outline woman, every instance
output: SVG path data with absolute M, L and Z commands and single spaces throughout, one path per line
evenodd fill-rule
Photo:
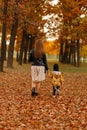
M 36 92 L 36 88 L 40 87 L 40 85 L 41 81 L 45 80 L 45 73 L 48 69 L 47 61 L 46 56 L 44 49 L 43 41 L 40 39 L 38 39 L 37 41 L 36 39 L 35 46 L 30 52 L 29 55 L 29 60 L 27 61 L 32 62 L 31 70 L 32 82 L 32 90 L 31 94 L 32 96 L 36 96 L 39 94 Z

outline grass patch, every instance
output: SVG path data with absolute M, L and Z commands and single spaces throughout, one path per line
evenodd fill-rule
M 64 72 L 73 73 L 87 73 L 87 63 L 81 63 L 80 67 L 76 67 L 72 65 L 68 64 L 64 64 L 56 62 L 48 62 L 49 69 L 52 70 L 52 67 L 54 63 L 58 63 L 59 65 L 60 71 Z
M 60 71 L 68 73 L 87 73 L 87 63 L 81 63 L 80 67 L 76 67 L 72 65 L 68 64 L 63 64 L 59 62 L 53 61 L 48 61 L 48 64 L 49 70 L 53 70 L 53 65 L 54 63 L 58 63 L 59 65 Z M 15 60 L 13 64 L 13 69 L 16 70 L 24 71 L 24 72 L 28 70 L 30 70 L 31 64 L 26 63 L 28 64 L 23 64 L 20 66 Z M 5 62 L 5 69 L 7 68 L 6 65 L 7 67 L 7 62 Z

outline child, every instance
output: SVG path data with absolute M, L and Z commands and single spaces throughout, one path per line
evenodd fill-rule
M 52 81 L 53 90 L 52 95 L 55 96 L 57 92 L 59 95 L 60 89 L 61 85 L 62 87 L 63 80 L 63 76 L 61 72 L 60 73 L 58 64 L 54 64 L 53 66 L 53 70 L 54 71 L 50 72 L 50 76 Z
M 32 90 L 31 94 L 32 96 L 36 96 L 39 94 L 36 92 L 36 88 L 40 87 L 40 85 L 41 81 L 45 80 L 45 73 L 48 69 L 47 61 L 46 56 L 44 49 L 43 41 L 40 39 L 38 39 L 37 41 L 36 39 L 35 46 L 30 52 L 28 62 L 32 62 L 31 69 L 32 83 Z

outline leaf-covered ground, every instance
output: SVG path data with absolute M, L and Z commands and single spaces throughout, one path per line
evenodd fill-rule
M 64 77 L 65 81 L 61 89 L 60 95 L 55 98 L 52 97 L 52 88 L 50 80 L 48 76 L 46 76 L 46 80 L 42 83 L 40 88 L 38 89 L 39 95 L 36 97 L 31 97 L 31 80 L 30 71 L 28 68 L 22 70 L 22 66 L 21 69 L 6 69 L 5 73 L 0 73 L 0 130 L 87 130 L 87 74 L 85 73 L 81 74 L 77 73 L 71 73 L 73 74 L 68 73 L 64 73 Z

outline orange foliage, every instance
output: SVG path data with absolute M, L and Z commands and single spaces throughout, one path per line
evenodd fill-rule
M 48 54 L 59 54 L 60 45 L 59 44 L 54 42 L 55 41 L 47 41 L 43 44 L 45 44 L 45 52 Z

